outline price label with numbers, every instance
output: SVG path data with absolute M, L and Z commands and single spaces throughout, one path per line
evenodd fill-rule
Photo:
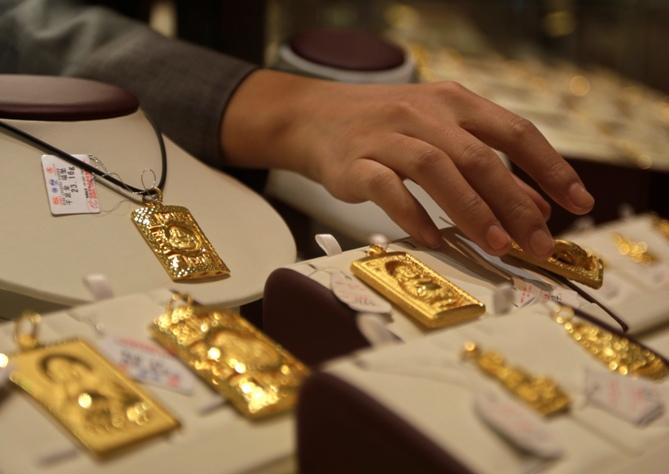
M 50 210 L 53 215 L 100 213 L 94 178 L 92 174 L 53 155 L 42 155 L 42 165 Z M 89 155 L 72 155 L 84 162 L 89 163 Z
M 100 346 L 104 354 L 116 365 L 130 377 L 137 381 L 161 387 L 188 395 L 192 394 L 194 383 L 194 376 L 175 358 L 158 346 L 152 343 L 125 337 L 107 337 L 101 342 Z

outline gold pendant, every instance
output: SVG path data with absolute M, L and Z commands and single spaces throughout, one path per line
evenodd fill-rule
M 37 326 L 40 319 L 35 313 L 23 315 L 17 323 L 15 338 L 21 351 L 10 356 L 10 361 L 14 368 L 10 379 L 39 403 L 55 418 L 87 449 L 97 456 L 105 457 L 133 444 L 168 432 L 179 427 L 179 422 L 85 341 L 77 339 L 41 346 L 37 339 Z M 24 333 L 20 326 L 26 322 L 32 324 L 32 332 Z
M 132 212 L 132 220 L 153 252 L 173 281 L 194 281 L 229 276 L 230 272 L 187 208 L 179 206 L 166 206 L 162 204 L 162 194 L 156 188 L 157 198 Z
M 472 342 L 467 342 L 464 347 L 463 357 L 474 362 L 482 372 L 498 381 L 512 394 L 543 416 L 551 416 L 569 410 L 571 402 L 567 394 L 550 378 L 543 376 L 535 376 L 522 369 L 509 365 L 499 353 L 488 351 L 484 352 L 478 345 Z
M 660 260 L 655 254 L 649 251 L 647 243 L 643 241 L 636 241 L 628 238 L 619 233 L 614 233 L 613 236 L 617 250 L 621 255 L 626 256 L 635 262 L 641 264 L 651 264 L 656 263 Z
M 172 301 L 166 311 L 152 323 L 150 330 L 156 340 L 179 358 L 202 379 L 231 402 L 238 411 L 249 418 L 258 418 L 288 410 L 295 404 L 300 385 L 309 372 L 307 368 L 279 345 L 260 332 L 242 317 L 227 310 L 208 309 L 193 304 L 190 297 L 181 295 L 174 298 L 186 303 L 178 307 Z
M 667 239 L 669 239 L 669 220 L 658 217 L 654 217 L 653 220 L 653 224 L 656 229 Z
M 397 306 L 406 313 L 428 328 L 440 328 L 458 324 L 476 319 L 485 312 L 485 305 L 472 296 L 443 277 L 412 256 L 404 252 L 388 252 L 376 245 L 372 245 L 368 252 L 368 256 L 352 263 L 351 270 L 354 275 Z
M 663 359 L 659 355 L 629 339 L 588 323 L 574 320 L 574 314 L 572 309 L 568 307 L 562 307 L 554 313 L 553 318 L 558 324 L 562 325 L 571 338 L 605 365 L 611 372 L 617 372 L 622 375 L 634 375 L 653 380 L 661 380 L 669 374 L 669 369 Z
M 546 260 L 537 259 L 524 251 L 517 243 L 513 242 L 508 255 L 522 261 L 536 266 L 567 278 L 584 284 L 595 289 L 601 288 L 603 282 L 604 264 L 600 258 L 592 254 L 573 242 L 564 240 L 557 239 L 555 242 L 555 249 L 553 255 Z

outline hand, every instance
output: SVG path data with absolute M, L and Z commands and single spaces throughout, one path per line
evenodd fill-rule
M 421 206 L 405 187 L 403 179 L 411 179 L 424 188 L 468 237 L 489 253 L 497 256 L 507 252 L 512 238 L 527 251 L 539 258 L 547 258 L 553 251 L 553 239 L 545 223 L 551 207 L 536 191 L 513 175 L 502 163 L 494 150 L 500 150 L 532 177 L 553 200 L 574 214 L 586 214 L 595 202 L 575 172 L 531 123 L 453 82 L 413 85 L 352 85 L 306 78 L 270 71 L 257 71 L 243 82 L 229 104 L 222 126 L 222 147 L 230 163 L 239 166 L 274 167 L 297 171 L 323 184 L 334 196 L 347 202 L 373 201 L 416 240 L 435 249 L 442 244 L 438 230 Z

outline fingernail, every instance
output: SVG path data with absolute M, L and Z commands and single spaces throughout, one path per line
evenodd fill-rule
M 427 246 L 433 249 L 438 249 L 442 246 L 443 242 L 442 238 L 438 231 L 425 231 L 421 233 L 422 239 Z
M 500 250 L 504 248 L 510 244 L 510 236 L 498 225 L 494 224 L 489 227 L 486 234 L 486 239 L 490 247 L 494 250 Z
M 533 232 L 530 237 L 529 244 L 532 251 L 536 256 L 541 258 L 545 258 L 549 257 L 552 253 L 554 248 L 554 241 L 550 235 L 544 230 L 538 229 Z
M 574 206 L 585 210 L 589 210 L 593 207 L 594 203 L 594 199 L 592 195 L 588 192 L 582 184 L 578 183 L 575 183 L 570 186 L 569 191 L 569 197 L 572 202 Z

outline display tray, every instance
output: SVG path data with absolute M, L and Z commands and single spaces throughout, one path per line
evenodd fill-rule
M 98 182 L 97 191 L 101 213 L 54 216 L 50 213 L 40 157 L 40 151 L 4 133 L 0 133 L 0 199 L 9 205 L 2 207 L 3 230 L 0 234 L 0 289 L 63 305 L 73 305 L 92 301 L 92 296 L 81 279 L 91 273 L 105 274 L 115 294 L 122 295 L 168 287 L 188 292 L 203 303 L 223 303 L 229 306 L 240 305 L 260 298 L 264 281 L 272 270 L 295 260 L 296 252 L 294 241 L 284 221 L 263 198 L 231 177 L 200 162 L 166 138 L 167 158 L 167 178 L 164 190 L 164 204 L 187 207 L 230 271 L 230 278 L 198 282 L 173 282 L 131 221 L 131 212 L 141 206 Z M 143 188 L 141 177 L 143 173 L 146 186 L 152 186 L 152 170 L 159 177 L 161 166 L 158 144 L 150 125 L 140 111 L 128 116 L 95 121 L 49 122 L 11 120 L 10 124 L 26 131 L 70 153 L 94 155 L 110 172 L 136 187 Z
M 97 460 L 84 451 L 44 412 L 19 390 L 12 389 L 0 398 L 0 468 L 1 472 L 42 473 L 88 473 L 101 471 L 109 473 L 148 472 L 186 472 L 194 470 L 200 473 L 264 472 L 291 472 L 294 447 L 293 419 L 287 414 L 260 421 L 246 420 L 202 382 L 193 377 L 190 395 L 154 385 L 142 384 L 144 389 L 181 421 L 181 428 L 167 437 L 153 439 L 103 462 Z M 169 291 L 160 290 L 122 297 L 43 316 L 40 326 L 40 339 L 45 343 L 60 341 L 67 338 L 80 337 L 98 348 L 105 347 L 105 338 L 128 338 L 139 344 L 158 347 L 151 339 L 147 328 L 153 319 L 164 312 L 166 302 L 172 297 Z M 15 349 L 12 324 L 2 324 L 0 328 L 0 352 L 12 353 Z

